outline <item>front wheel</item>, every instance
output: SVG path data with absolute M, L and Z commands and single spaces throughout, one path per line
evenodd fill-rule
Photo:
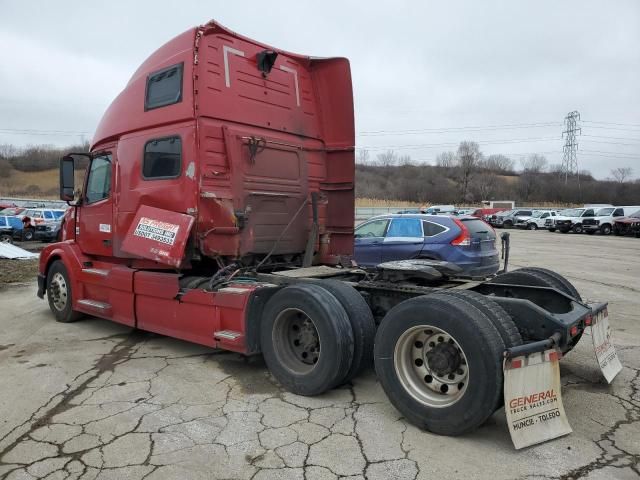
M 34 236 L 34 231 L 32 228 L 28 228 L 24 230 L 23 235 L 23 240 L 25 241 L 29 241 L 33 240 Z
M 503 379 L 501 360 L 505 345 L 498 331 L 489 318 L 470 302 L 464 299 L 436 293 L 403 301 L 390 310 L 383 320 L 376 335 L 374 355 L 376 370 L 382 386 L 393 405 L 410 421 L 419 427 L 441 435 L 459 435 L 473 430 L 485 422 L 493 412 L 502 395 Z
M 530 230 L 537 230 L 538 227 L 537 226 L 535 223 L 530 223 L 529 225 L 528 223 L 527 229 Z
M 583 228 L 581 224 L 576 224 L 575 226 L 574 224 L 573 231 L 574 233 L 579 234 L 583 232 Z
M 78 320 L 83 314 L 72 309 L 72 289 L 67 270 L 63 262 L 57 259 L 50 267 L 47 276 L 46 286 L 47 290 L 47 297 L 50 308 L 58 322 L 67 323 Z
M 600 227 L 600 232 L 604 235 L 610 235 L 612 231 L 612 229 L 611 225 L 607 224 L 605 224 Z
M 1 235 L 0 236 L 0 243 L 13 243 L 13 240 L 11 235 L 7 234 L 3 234 Z

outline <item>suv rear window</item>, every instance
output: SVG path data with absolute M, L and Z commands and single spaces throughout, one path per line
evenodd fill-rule
M 479 219 L 462 219 L 463 224 L 469 231 L 472 237 L 476 237 L 481 235 L 485 238 L 489 238 L 491 239 L 495 238 L 495 233 L 493 229 L 488 224 L 483 221 Z

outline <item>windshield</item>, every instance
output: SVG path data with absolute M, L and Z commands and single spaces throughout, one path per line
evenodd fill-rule
M 534 218 L 538 218 L 542 216 L 542 215 L 547 212 L 541 211 L 537 211 L 539 212 L 535 212 L 532 217 Z
M 602 208 L 596 212 L 596 216 L 608 216 L 612 214 L 614 210 L 614 208 Z
M 586 210 L 584 209 L 567 209 L 562 211 L 558 213 L 562 216 L 573 217 L 578 217 Z

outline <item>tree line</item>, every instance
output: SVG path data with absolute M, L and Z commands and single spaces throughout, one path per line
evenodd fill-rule
M 390 150 L 382 153 L 373 158 L 367 150 L 358 150 L 356 165 L 356 196 L 360 197 L 447 204 L 451 203 L 472 204 L 485 200 L 513 200 L 523 203 L 537 203 L 576 204 L 587 203 L 640 204 L 640 179 L 633 181 L 633 171 L 629 166 L 611 170 L 610 177 L 605 180 L 597 180 L 587 171 L 582 171 L 575 175 L 570 175 L 566 181 L 561 165 L 550 164 L 544 155 L 536 154 L 530 155 L 517 162 L 503 154 L 484 156 L 477 142 L 462 141 L 456 151 L 442 152 L 437 156 L 435 165 L 415 164 L 408 155 L 401 156 Z

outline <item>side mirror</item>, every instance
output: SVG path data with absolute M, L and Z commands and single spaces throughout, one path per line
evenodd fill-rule
M 69 202 L 74 200 L 74 190 L 75 186 L 74 171 L 75 167 L 74 162 L 74 158 L 71 156 L 64 156 L 60 162 L 60 199 Z

